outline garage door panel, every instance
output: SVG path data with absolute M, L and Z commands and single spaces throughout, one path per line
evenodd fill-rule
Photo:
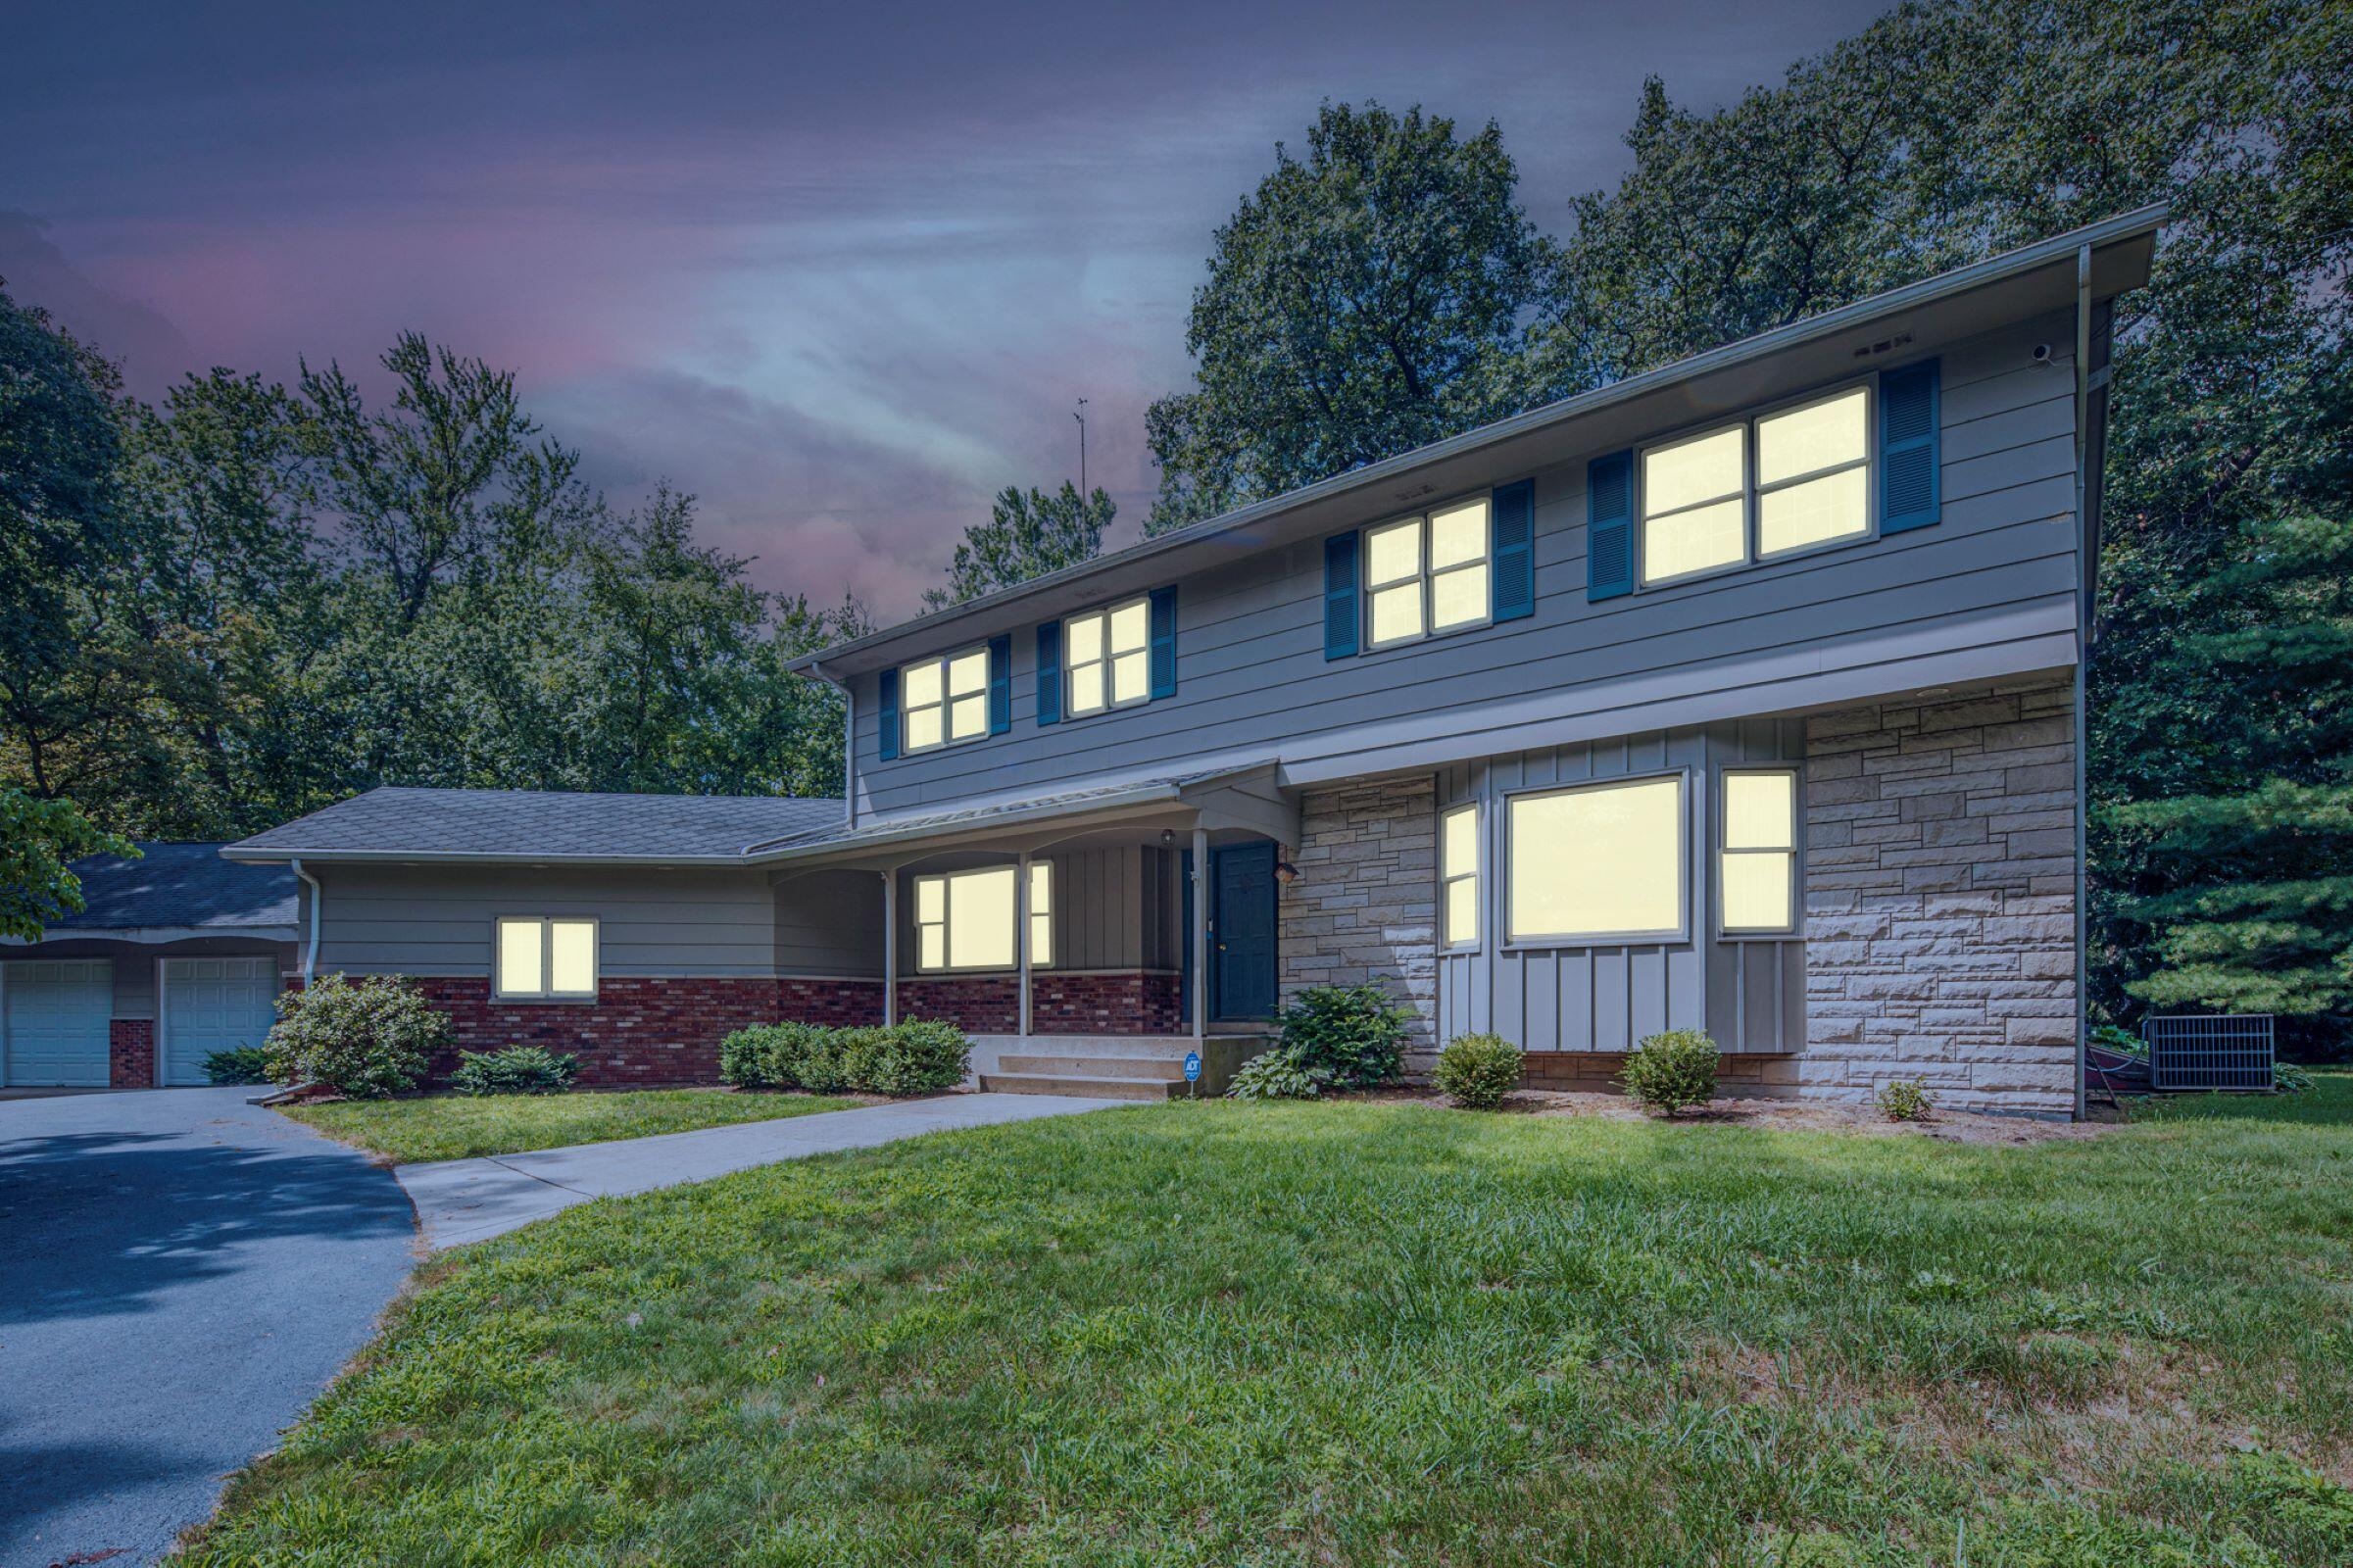
M 105 1087 L 109 1081 L 109 1031 L 113 1008 L 112 961 L 84 960 L 15 960 L 0 965 L 0 1031 L 5 1034 L 6 1081 L 10 1086 Z
M 212 1052 L 260 1046 L 275 1019 L 274 1004 L 278 979 L 275 957 L 234 956 L 163 959 L 163 1046 L 165 1082 L 175 1085 L 207 1082 L 202 1065 Z

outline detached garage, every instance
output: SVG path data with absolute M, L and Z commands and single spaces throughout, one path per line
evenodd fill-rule
M 52 923 L 39 943 L 0 942 L 0 1087 L 138 1088 L 204 1084 L 204 1058 L 214 1051 L 259 1044 L 274 1018 L 274 996 L 297 971 L 299 884 L 288 868 L 224 861 L 216 843 L 148 843 L 138 860 L 99 856 L 74 863 L 86 903 L 84 911 Z

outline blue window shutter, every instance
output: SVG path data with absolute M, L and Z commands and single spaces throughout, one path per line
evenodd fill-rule
M 1153 590 L 1150 597 L 1150 696 L 1153 699 L 1172 697 L 1176 690 L 1176 587 L 1169 586 Z
M 1630 594 L 1634 579 L 1632 497 L 1632 453 L 1622 452 L 1590 462 L 1588 475 L 1589 523 L 1588 532 L 1589 603 Z
M 901 675 L 896 667 L 881 672 L 878 678 L 878 719 L 879 755 L 882 760 L 896 760 L 900 754 L 901 728 L 900 702 Z
M 1059 620 L 1039 624 L 1036 634 L 1037 656 L 1037 722 L 1043 726 L 1059 722 L 1062 682 L 1062 626 Z
M 1358 651 L 1358 573 L 1359 536 L 1352 531 L 1328 537 L 1325 544 L 1325 657 L 1328 661 L 1352 656 Z
M 1940 519 L 1940 448 L 1939 361 L 1932 360 L 1884 373 L 1880 382 L 1881 532 L 1891 533 L 1935 525 Z
M 1498 621 L 1529 616 L 1534 609 L 1533 549 L 1533 480 L 1525 480 L 1494 490 L 1491 500 L 1492 619 Z
M 989 734 L 1005 734 L 1011 727 L 1010 665 L 1010 636 L 992 637 L 988 644 L 989 679 Z

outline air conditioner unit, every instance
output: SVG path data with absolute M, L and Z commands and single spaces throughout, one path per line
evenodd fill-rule
M 2153 1088 L 2159 1091 L 2271 1091 L 2275 1086 L 2274 1015 L 2144 1017 L 2142 1029 Z

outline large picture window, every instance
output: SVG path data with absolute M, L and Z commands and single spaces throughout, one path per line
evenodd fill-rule
M 1016 964 L 1016 867 L 997 866 L 963 871 L 919 875 L 914 880 L 917 969 L 930 972 L 1013 968 Z M 1030 866 L 1030 938 L 1032 965 L 1051 965 L 1053 949 L 1051 862 L 1039 861 Z
M 1492 616 L 1489 499 L 1480 497 L 1365 530 L 1366 647 L 1380 648 L 1486 623 Z
M 1143 703 L 1150 699 L 1150 600 L 1140 597 L 1126 603 L 1069 617 L 1063 624 L 1068 714 L 1076 716 Z
M 1796 773 L 1789 769 L 1742 769 L 1723 774 L 1720 875 L 1722 909 L 1721 928 L 1727 935 L 1770 935 L 1793 933 L 1796 926 Z
M 1681 774 L 1593 784 L 1513 796 L 1508 804 L 1507 935 L 1515 943 L 1595 944 L 1679 939 L 1687 935 L 1685 782 Z
M 907 664 L 901 668 L 903 752 L 916 752 L 979 739 L 988 733 L 989 655 L 984 645 Z
M 598 985 L 598 923 L 595 919 L 534 916 L 504 916 L 497 919 L 495 963 L 497 993 L 504 998 L 594 999 Z
M 1476 945 L 1479 940 L 1479 809 L 1474 804 L 1448 809 L 1441 814 L 1439 838 L 1441 888 L 1441 944 L 1450 948 Z
M 1870 387 L 1859 384 L 1806 403 L 1650 447 L 1640 456 L 1641 576 L 1644 585 L 1658 584 L 1866 534 L 1870 529 Z

